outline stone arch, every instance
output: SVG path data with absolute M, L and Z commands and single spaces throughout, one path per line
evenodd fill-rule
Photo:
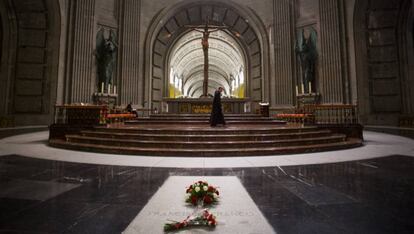
M 219 24 L 223 24 L 227 25 L 234 31 L 240 33 L 239 41 L 247 55 L 246 82 L 249 87 L 250 98 L 255 102 L 259 102 L 268 99 L 268 93 L 266 87 L 269 71 L 269 45 L 266 30 L 259 18 L 249 9 L 232 2 L 204 1 L 185 1 L 172 7 L 163 9 L 154 19 L 148 31 L 147 38 L 145 44 L 145 81 L 146 85 L 145 90 L 145 98 L 152 107 L 159 107 L 163 97 L 164 80 L 167 75 L 166 62 L 169 50 L 176 40 L 188 30 L 182 26 L 188 24 L 202 24 L 206 15 L 210 15 L 212 20 Z
M 247 56 L 245 52 L 231 34 L 224 31 L 218 31 L 210 34 L 209 41 L 209 74 L 211 73 L 215 74 L 222 73 L 225 80 L 221 85 L 229 87 L 230 79 L 231 76 L 239 72 L 241 67 L 246 67 Z M 185 84 L 191 78 L 191 74 L 197 71 L 203 73 L 204 60 L 203 51 L 200 42 L 202 38 L 201 33 L 189 31 L 172 43 L 173 45 L 169 50 L 166 57 L 166 66 L 168 74 L 170 73 L 170 69 L 174 67 L 174 71 L 179 73 L 183 77 Z M 198 79 L 203 79 L 203 75 L 198 77 Z M 209 81 L 215 77 L 209 76 Z M 164 86 L 167 87 L 168 83 L 167 81 Z
M 407 13 L 405 8 L 411 8 L 411 1 L 407 0 L 387 1 L 378 1 L 358 0 L 355 2 L 354 17 L 354 30 L 356 61 L 356 76 L 357 80 L 358 104 L 361 119 L 362 123 L 384 125 L 397 125 L 399 116 L 408 110 L 404 103 L 407 98 L 404 90 L 407 77 L 404 73 L 401 68 L 408 65 L 400 55 L 405 43 L 401 40 L 406 37 L 406 33 L 401 30 L 407 22 Z
M 224 90 L 226 94 L 230 92 L 230 85 L 224 74 L 217 69 L 209 71 L 209 76 L 210 81 L 214 81 L 216 85 L 211 94 L 214 94 L 215 89 L 220 86 L 223 86 Z M 195 83 L 202 79 L 197 79 L 197 77 L 201 77 L 203 76 L 203 72 L 202 71 L 198 71 L 190 75 L 185 86 L 186 89 L 187 87 L 187 90 L 191 90 Z M 217 76 L 212 76 L 212 74 L 214 74 Z M 183 93 L 187 95 L 189 94 L 187 93 Z
M 6 84 L 4 88 L 7 93 L 6 98 L 0 101 L 4 107 L 4 114 L 13 116 L 17 125 L 36 124 L 50 124 L 53 114 L 53 106 L 55 102 L 57 94 L 57 80 L 59 53 L 60 23 L 60 9 L 58 1 L 48 0 L 22 0 L 16 1 L 9 0 L 0 2 L 0 13 L 3 21 L 3 25 L 8 24 L 8 27 L 3 30 L 5 32 L 3 46 L 7 44 L 7 47 L 3 47 L 2 66 L 6 60 L 6 71 L 2 71 L 1 77 L 2 82 Z

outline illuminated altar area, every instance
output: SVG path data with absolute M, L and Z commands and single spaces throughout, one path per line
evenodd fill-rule
M 181 99 L 167 98 L 163 102 L 163 108 L 162 112 L 166 113 L 179 114 L 207 114 L 211 113 L 212 103 L 212 99 L 208 98 Z M 236 114 L 251 113 L 251 103 L 250 99 L 246 98 L 223 98 L 222 101 L 223 112 L 227 114 Z

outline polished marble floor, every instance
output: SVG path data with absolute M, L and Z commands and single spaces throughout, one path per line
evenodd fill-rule
M 414 140 L 404 137 L 393 135 L 369 131 L 364 131 L 364 139 L 363 146 L 351 149 L 339 150 L 332 152 L 309 153 L 281 155 L 257 156 L 233 157 L 191 157 L 178 155 L 173 157 L 125 155 L 111 154 L 103 154 L 90 152 L 66 150 L 52 147 L 47 144 L 49 135 L 48 131 L 40 131 L 31 133 L 21 134 L 0 139 L 0 156 L 9 155 L 18 155 L 42 159 L 61 161 L 107 165 L 130 166 L 161 168 L 237 168 L 260 167 L 269 167 L 303 165 L 332 163 L 352 161 L 383 157 L 391 155 L 404 155 L 414 157 Z
M 17 155 L 0 156 L 0 233 L 120 233 L 125 230 L 169 176 L 193 176 L 198 179 L 207 176 L 234 176 L 238 178 L 256 205 L 277 233 L 414 233 L 414 157 L 395 155 L 374 159 L 326 164 L 243 168 L 169 168 L 98 165 L 29 158 Z

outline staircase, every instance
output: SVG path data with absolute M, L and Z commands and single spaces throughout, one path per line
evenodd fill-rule
M 168 156 L 203 156 L 207 157 L 234 156 L 274 155 L 313 152 L 343 149 L 360 146 L 363 142 L 359 139 L 349 139 L 343 134 L 334 134 L 328 130 L 321 130 L 314 126 L 308 126 L 290 125 L 285 122 L 254 115 L 234 115 L 226 116 L 227 127 L 209 127 L 208 122 L 209 115 L 199 116 L 190 116 L 159 115 L 146 118 L 141 118 L 118 125 L 110 125 L 103 127 L 96 127 L 90 130 L 83 130 L 78 134 L 66 135 L 66 140 L 50 140 L 50 145 L 58 147 L 86 151 L 119 154 Z

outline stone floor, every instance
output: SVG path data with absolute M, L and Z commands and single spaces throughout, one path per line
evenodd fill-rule
M 256 168 L 203 169 L 112 166 L 75 163 L 29 158 L 16 155 L 0 156 L 0 233 L 122 233 L 169 176 L 193 176 L 198 179 L 207 176 L 234 176 L 238 178 L 276 233 L 414 233 L 414 226 L 412 222 L 414 216 L 414 158 L 396 155 L 371 160 L 315 165 Z
M 39 132 L 7 137 L 17 133 L 24 133 L 29 130 L 3 131 L 0 137 L 0 233 L 121 233 L 127 229 L 151 201 L 152 197 L 160 190 L 167 179 L 176 176 L 189 176 L 197 180 L 207 176 L 231 177 L 238 179 L 275 233 L 414 233 L 414 144 L 413 139 L 371 132 L 364 132 L 365 146 L 355 149 L 319 153 L 283 156 L 212 158 L 151 157 L 102 154 L 53 149 L 47 146 L 47 132 Z M 200 233 L 196 229 L 186 233 Z M 252 233 L 245 229 L 243 233 Z M 220 233 L 218 228 L 213 233 Z
M 367 131 L 364 132 L 364 142 L 362 147 L 344 150 L 339 150 L 332 152 L 309 153 L 285 155 L 230 157 L 181 157 L 178 155 L 174 157 L 150 156 L 138 156 L 110 154 L 104 154 L 80 151 L 74 151 L 50 147 L 47 143 L 49 134 L 47 130 L 39 132 L 30 133 L 13 136 L 0 139 L 0 156 L 5 155 L 18 155 L 51 160 L 108 165 L 174 168 L 231 168 L 264 167 L 291 166 L 295 165 L 318 164 L 342 162 L 368 159 L 396 155 L 414 156 L 414 140 L 399 136 Z

